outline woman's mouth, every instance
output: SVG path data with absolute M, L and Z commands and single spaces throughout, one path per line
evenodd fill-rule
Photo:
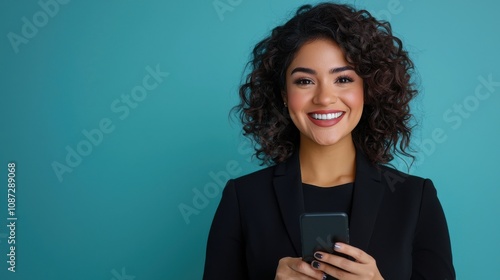
M 317 120 L 330 120 L 338 118 L 344 114 L 344 112 L 336 112 L 336 113 L 318 114 L 316 113 L 310 114 L 311 117 Z
M 317 112 L 308 113 L 307 115 L 310 121 L 317 126 L 322 127 L 330 127 L 336 125 L 342 119 L 346 112 L 342 111 L 338 111 L 322 112 L 315 111 Z

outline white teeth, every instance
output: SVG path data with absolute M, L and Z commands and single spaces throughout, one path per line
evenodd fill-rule
M 312 116 L 314 119 L 323 120 L 330 120 L 335 119 L 339 117 L 344 113 L 342 112 L 337 112 L 337 113 L 319 114 L 312 114 Z

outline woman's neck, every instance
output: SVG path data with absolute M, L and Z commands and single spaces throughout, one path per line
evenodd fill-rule
M 329 187 L 343 184 L 353 182 L 355 177 L 355 164 L 356 152 L 352 138 L 349 136 L 342 139 L 336 144 L 329 146 L 325 146 L 319 145 L 309 139 L 303 139 L 306 137 L 301 137 L 301 142 L 299 152 L 300 163 L 302 182 L 305 183 L 322 187 Z

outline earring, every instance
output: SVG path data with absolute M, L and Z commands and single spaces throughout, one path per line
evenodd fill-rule
M 288 116 L 289 112 L 288 114 L 287 104 L 286 102 L 282 103 L 284 104 L 284 106 L 282 110 L 282 112 L 283 116 L 288 117 L 289 115 Z

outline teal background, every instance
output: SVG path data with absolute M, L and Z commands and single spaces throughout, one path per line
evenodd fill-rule
M 237 101 L 237 88 L 252 47 L 275 26 L 284 22 L 303 1 L 221 0 L 230 9 L 219 15 L 212 1 L 70 1 L 59 8 L 27 43 L 18 45 L 18 53 L 8 39 L 9 31 L 21 35 L 24 16 L 33 23 L 33 15 L 43 10 L 37 1 L 0 1 L 0 95 L 0 187 L 0 275 L 0 279 L 136 279 L 201 279 L 207 233 L 227 174 L 236 177 L 260 168 L 255 161 L 251 161 L 248 143 L 241 137 L 239 123 L 228 120 L 228 111 Z M 382 1 L 347 1 L 390 21 L 415 61 L 422 92 L 413 106 L 420 123 L 415 134 L 419 158 L 411 173 L 433 179 L 448 219 L 458 279 L 495 279 L 499 250 L 499 205 L 498 160 L 500 153 L 498 146 L 499 127 L 500 85 L 491 86 L 490 95 L 474 104 L 474 92 L 481 83 L 478 77 L 500 82 L 499 2 L 485 0 L 473 1 L 386 0 Z M 51 165 L 56 161 L 64 165 L 68 146 L 73 148 L 86 139 L 81 130 L 95 130 L 106 117 L 114 126 L 81 162 L 59 180 Z M 16 162 L 17 193 L 16 273 L 7 272 L 7 162 Z M 140 84 L 148 72 L 145 67 L 157 67 L 170 74 L 125 116 L 110 109 L 111 104 Z M 200 208 L 185 221 L 179 209 L 180 204 L 194 207 L 193 198 Z M 462 116 L 452 110 L 465 101 L 469 109 Z M 196 193 L 208 186 L 210 197 L 203 200 Z M 439 129 L 446 135 L 431 141 L 434 129 Z M 451 109 L 453 121 L 442 116 Z M 483 86 L 482 94 L 490 92 Z

